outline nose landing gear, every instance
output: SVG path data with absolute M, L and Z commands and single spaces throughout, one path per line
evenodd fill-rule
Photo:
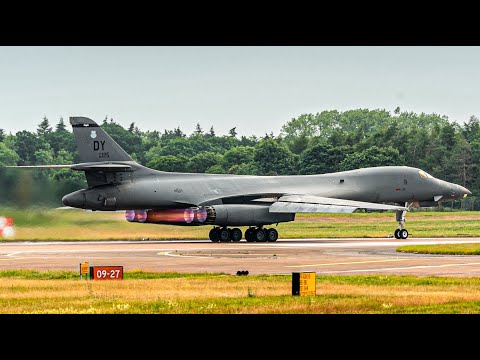
M 403 210 L 404 211 L 398 210 L 396 212 L 396 220 L 399 224 L 399 228 L 395 230 L 394 235 L 396 239 L 407 239 L 409 234 L 407 230 L 405 228 L 405 220 L 406 222 L 405 216 L 407 211 Z M 405 207 L 409 208 L 411 204 L 405 203 Z

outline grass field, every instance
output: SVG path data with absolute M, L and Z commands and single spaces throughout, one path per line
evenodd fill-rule
M 18 240 L 40 241 L 51 240 L 130 240 L 208 239 L 209 226 L 179 226 L 131 223 L 126 221 L 123 213 L 117 212 L 95 212 L 76 210 L 61 210 L 39 209 L 22 210 L 16 209 L 0 209 L 0 216 L 13 217 L 15 222 L 15 236 L 1 241 Z M 322 238 L 333 237 L 337 238 L 354 237 L 391 237 L 397 226 L 394 212 L 377 213 L 327 214 L 297 214 L 294 222 L 279 224 L 277 228 L 281 238 Z M 446 212 L 423 212 L 408 212 L 406 227 L 412 237 L 473 237 L 480 236 L 480 212 Z
M 124 280 L 102 281 L 79 279 L 78 273 L 68 272 L 0 271 L 0 313 L 8 314 L 221 314 L 429 314 L 480 313 L 480 278 L 417 277 L 411 276 L 316 276 L 316 296 L 291 296 L 291 276 L 284 275 L 256 276 L 238 276 L 222 274 L 191 274 L 126 272 Z
M 412 253 L 425 254 L 462 255 L 480 255 L 480 244 L 439 244 L 435 245 L 411 245 L 399 247 L 395 250 L 399 252 Z
M 0 272 L 0 313 L 7 314 L 262 314 L 425 314 L 480 313 L 480 278 L 393 276 L 316 276 L 317 296 L 291 296 L 291 276 L 284 275 L 240 276 L 221 274 L 146 273 L 139 270 L 126 272 L 124 280 L 110 281 L 80 280 L 77 272 L 11 270 Z M 209 227 L 191 227 L 130 223 L 125 220 L 123 213 L 40 209 L 36 210 L 0 209 L 0 216 L 14 217 L 16 234 L 14 238 L 1 241 L 20 240 L 41 241 L 50 240 L 193 239 L 207 239 Z M 282 238 L 337 237 L 387 237 L 396 228 L 395 213 L 320 214 L 298 214 L 295 222 L 279 224 L 278 229 Z M 407 227 L 412 237 L 471 237 L 480 235 L 480 212 L 414 212 L 407 214 Z M 467 254 L 480 254 L 478 244 L 456 244 L 455 245 L 411 246 L 400 247 L 397 251 Z

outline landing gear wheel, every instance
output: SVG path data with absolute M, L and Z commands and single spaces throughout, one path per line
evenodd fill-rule
M 218 242 L 220 241 L 218 235 L 218 228 L 215 227 L 211 229 L 209 233 L 209 237 L 212 242 Z
M 394 235 L 396 239 L 400 239 L 401 238 L 399 232 L 400 234 L 400 229 L 396 229 L 394 233 Z
M 247 242 L 254 242 L 255 240 L 253 238 L 253 231 L 255 231 L 251 228 L 248 228 L 245 232 L 245 238 Z
M 241 240 L 242 238 L 242 231 L 238 228 L 234 228 L 230 230 L 230 236 L 232 240 L 232 241 L 237 242 Z
M 278 233 L 276 229 L 272 228 L 269 228 L 266 233 L 267 237 L 267 241 L 270 242 L 275 242 L 278 238 Z
M 220 242 L 229 242 L 231 241 L 230 237 L 230 233 L 228 229 L 226 228 L 221 228 L 217 230 L 218 232 L 218 237 Z
M 409 204 L 408 202 L 405 202 L 405 206 L 406 210 L 397 210 L 396 213 L 396 219 L 399 225 L 399 227 L 395 232 L 395 237 L 398 239 L 407 239 L 408 237 L 408 231 L 404 228 L 405 226 L 405 221 L 406 221 L 405 217 L 407 210 L 411 207 L 413 203 Z
M 267 241 L 266 232 L 263 228 L 257 228 L 253 233 L 253 237 L 256 242 L 265 242 Z

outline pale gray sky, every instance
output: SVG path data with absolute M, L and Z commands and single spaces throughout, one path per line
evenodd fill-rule
M 480 118 L 480 47 L 430 46 L 403 47 L 335 46 L 279 46 L 235 46 L 193 47 L 175 46 L 141 47 L 78 46 L 32 47 L 0 47 L 0 128 L 13 133 L 22 130 L 35 131 L 45 114 L 54 126 L 62 115 L 68 125 L 68 116 L 86 116 L 100 122 L 107 116 L 127 128 L 133 121 L 142 131 L 172 129 L 178 126 L 187 134 L 193 132 L 198 121 L 206 132 L 212 125 L 219 136 L 236 126 L 239 135 L 262 135 L 272 132 L 278 136 L 283 125 L 292 118 L 304 113 L 313 113 L 335 109 L 341 111 L 361 108 L 394 110 L 398 105 L 403 110 L 447 115 L 451 121 L 466 122 L 472 114 Z

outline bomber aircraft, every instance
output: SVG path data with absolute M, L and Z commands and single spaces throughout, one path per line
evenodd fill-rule
M 247 242 L 274 242 L 279 238 L 276 228 L 266 226 L 286 222 L 294 221 L 296 213 L 351 213 L 358 209 L 369 211 L 395 210 L 398 227 L 394 233 L 396 239 L 407 239 L 409 234 L 405 227 L 405 215 L 411 208 L 436 206 L 440 202 L 464 198 L 472 193 L 464 187 L 438 179 L 420 169 L 406 166 L 388 166 L 364 168 L 341 172 L 311 175 L 265 176 L 168 172 L 151 169 L 137 163 L 94 121 L 85 117 L 69 117 L 78 148 L 81 163 L 65 165 L 9 166 L 27 168 L 67 168 L 85 173 L 88 187 L 63 196 L 62 201 L 65 206 L 96 211 L 112 211 L 125 210 L 126 220 L 130 222 L 191 226 L 208 225 L 213 226 L 208 236 L 212 242 L 238 242 L 244 237 Z M 248 227 L 243 235 L 240 226 Z

